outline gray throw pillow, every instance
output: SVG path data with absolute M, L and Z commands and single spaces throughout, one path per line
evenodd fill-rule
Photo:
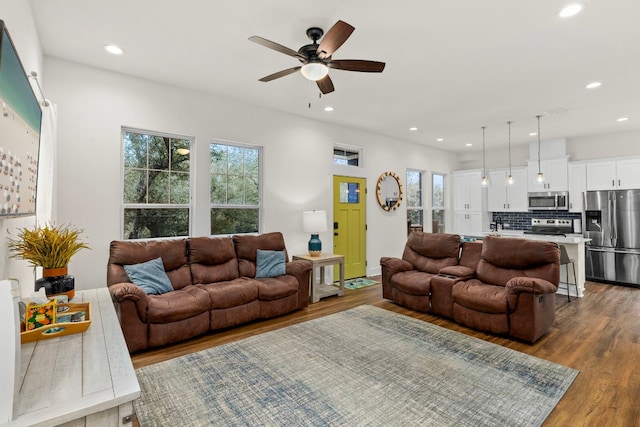
M 173 291 L 173 287 L 164 269 L 162 258 L 157 258 L 143 263 L 131 265 L 125 265 L 124 268 L 131 282 L 143 289 L 145 293 L 158 295 L 168 292 Z
M 286 260 L 284 251 L 280 251 L 262 250 L 258 249 L 256 256 L 256 278 L 271 278 L 280 276 L 286 274 Z

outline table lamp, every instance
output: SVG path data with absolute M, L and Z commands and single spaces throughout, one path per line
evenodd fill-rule
M 322 250 L 322 246 L 318 233 L 327 231 L 327 220 L 326 211 L 317 211 L 307 211 L 303 212 L 303 230 L 312 234 L 308 244 L 308 248 L 310 256 L 320 256 Z

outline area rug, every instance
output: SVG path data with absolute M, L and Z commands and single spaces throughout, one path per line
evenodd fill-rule
M 137 373 L 142 396 L 133 403 L 141 426 L 390 426 L 540 426 L 577 376 L 578 371 L 399 314 L 371 306 L 360 306 L 353 309 L 280 329 L 139 369 Z
M 379 283 L 377 281 L 365 278 L 357 278 L 353 279 L 345 280 L 344 285 L 346 289 L 357 289 L 374 285 Z M 333 285 L 335 286 L 339 286 L 339 282 L 334 282 Z

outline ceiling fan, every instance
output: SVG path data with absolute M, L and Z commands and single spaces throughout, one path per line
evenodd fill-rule
M 296 51 L 274 42 L 258 36 L 252 36 L 248 40 L 298 59 L 302 65 L 283 70 L 259 79 L 259 81 L 266 82 L 300 71 L 307 79 L 315 81 L 323 95 L 334 91 L 334 86 L 328 74 L 329 68 L 351 71 L 379 73 L 383 71 L 385 66 L 384 62 L 364 60 L 333 60 L 332 55 L 351 35 L 355 28 L 347 23 L 339 20 L 329 30 L 323 38 L 324 31 L 317 27 L 308 28 L 306 33 L 313 43 L 305 45 Z

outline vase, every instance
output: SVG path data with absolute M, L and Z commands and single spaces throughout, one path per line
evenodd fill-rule
M 75 295 L 75 278 L 67 273 L 68 271 L 67 267 L 62 268 L 43 268 L 43 277 L 35 281 L 35 291 L 37 291 L 44 286 L 46 295 L 50 297 L 62 295 L 66 295 L 70 301 Z

